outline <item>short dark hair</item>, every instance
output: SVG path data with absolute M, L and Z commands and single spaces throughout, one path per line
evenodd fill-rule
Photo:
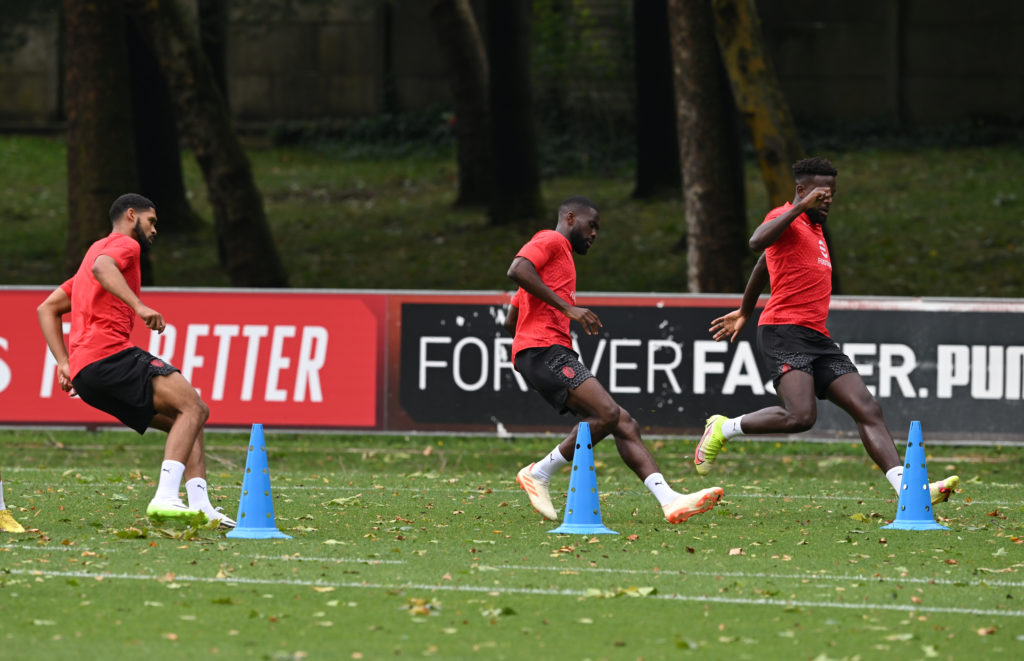
M 799 180 L 809 176 L 837 176 L 838 171 L 830 161 L 822 157 L 813 157 L 800 160 L 792 164 L 792 169 L 794 180 Z
M 109 214 L 111 223 L 115 221 L 119 218 L 129 209 L 133 209 L 137 211 L 144 211 L 151 208 L 155 209 L 155 204 L 147 198 L 141 195 L 133 193 L 128 193 L 120 196 L 115 200 L 110 208 Z
M 558 218 L 561 220 L 567 213 L 571 212 L 577 214 L 584 211 L 591 210 L 598 212 L 596 204 L 589 199 L 583 196 L 571 196 L 563 201 L 560 205 L 558 211 Z

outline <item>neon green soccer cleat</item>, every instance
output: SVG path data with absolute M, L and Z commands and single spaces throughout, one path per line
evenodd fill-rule
M 951 495 L 959 485 L 960 478 L 954 475 L 941 480 L 929 483 L 931 501 L 933 505 L 939 503 L 947 501 Z
M 695 451 L 694 462 L 698 474 L 705 475 L 710 472 L 711 466 L 718 454 L 723 449 L 726 439 L 722 432 L 722 424 L 728 419 L 722 415 L 713 415 L 707 419 L 705 429 Z
M 171 499 L 152 499 L 146 508 L 146 516 L 155 521 L 170 520 L 194 520 L 198 517 L 201 517 L 201 523 L 206 523 L 207 519 L 206 515 L 198 510 L 188 508 L 180 498 L 175 498 Z

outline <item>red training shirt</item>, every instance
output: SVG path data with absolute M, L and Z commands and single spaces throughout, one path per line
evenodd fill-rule
M 70 372 L 72 380 L 85 366 L 133 346 L 128 340 L 135 321 L 135 313 L 129 306 L 103 288 L 92 273 L 92 266 L 101 254 L 113 258 L 132 291 L 139 296 L 141 281 L 140 257 L 141 247 L 134 238 L 118 233 L 111 234 L 91 244 L 76 274 L 60 286 L 71 298 L 71 325 L 69 341 L 69 354 Z
M 536 234 L 517 252 L 517 257 L 523 257 L 531 262 L 545 284 L 564 300 L 576 305 L 576 272 L 570 241 L 559 232 L 552 230 L 542 230 Z M 571 348 L 570 320 L 558 310 L 524 290 L 516 293 L 519 315 L 512 349 L 513 359 L 520 350 L 528 348 L 562 345 Z
M 770 298 L 760 317 L 759 325 L 800 325 L 829 335 L 826 325 L 831 293 L 832 267 L 828 250 L 821 225 L 812 223 L 806 214 L 800 214 L 775 242 L 765 250 L 771 286 Z M 768 222 L 792 208 L 792 203 L 788 203 L 770 211 L 763 222 Z

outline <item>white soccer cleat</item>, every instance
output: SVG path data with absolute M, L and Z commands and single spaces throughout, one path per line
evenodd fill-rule
M 694 493 L 681 495 L 670 503 L 663 506 L 663 511 L 666 519 L 671 523 L 680 523 L 695 515 L 711 510 L 724 494 L 722 487 L 711 487 Z
M 530 503 L 538 513 L 550 520 L 558 520 L 558 513 L 553 506 L 549 493 L 548 482 L 542 481 L 534 477 L 531 471 L 535 464 L 530 464 L 519 471 L 517 475 L 517 482 L 528 494 Z

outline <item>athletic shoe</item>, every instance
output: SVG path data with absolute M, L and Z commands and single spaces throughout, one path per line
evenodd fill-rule
M 929 484 L 932 505 L 947 501 L 954 490 L 958 487 L 960 479 L 957 475 L 947 477 L 943 480 L 936 481 Z
M 8 533 L 24 533 L 25 531 L 22 525 L 15 520 L 11 512 L 6 509 L 0 510 L 0 531 Z
M 553 506 L 549 493 L 548 482 L 539 480 L 532 475 L 532 469 L 535 464 L 530 464 L 519 471 L 517 475 L 517 482 L 528 494 L 530 503 L 538 513 L 550 520 L 558 520 L 558 513 Z
M 152 519 L 158 520 L 169 519 L 190 519 L 199 516 L 206 518 L 205 514 L 198 510 L 188 508 L 180 498 L 162 499 L 153 498 L 147 507 L 146 511 L 146 515 Z
M 710 472 L 712 464 L 727 440 L 722 432 L 722 424 L 728 419 L 722 415 L 713 415 L 707 419 L 705 429 L 701 439 L 698 444 L 694 456 L 694 463 L 698 474 L 705 475 Z
M 223 513 L 222 508 L 214 508 L 213 512 L 207 512 L 206 515 L 209 521 L 208 525 L 211 527 L 215 527 L 223 529 L 231 529 L 236 527 L 236 521 L 230 518 L 225 514 Z
M 695 515 L 711 510 L 723 496 L 723 489 L 719 487 L 712 487 L 690 494 L 683 494 L 670 503 L 663 506 L 663 511 L 666 519 L 671 523 L 680 523 Z

